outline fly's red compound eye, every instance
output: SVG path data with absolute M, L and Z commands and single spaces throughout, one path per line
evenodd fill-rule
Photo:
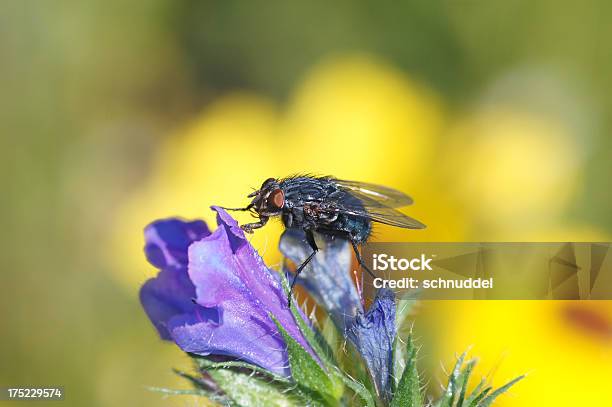
M 284 207 L 285 201 L 284 194 L 282 190 L 280 189 L 276 189 L 269 195 L 268 200 L 268 204 L 277 209 L 280 209 Z

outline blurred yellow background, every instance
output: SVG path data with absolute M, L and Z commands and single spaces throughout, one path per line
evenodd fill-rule
M 136 295 L 140 284 L 155 273 L 142 256 L 142 228 L 153 219 L 175 215 L 214 222 L 209 205 L 241 206 L 247 194 L 267 178 L 307 172 L 390 185 L 412 195 L 416 204 L 406 212 L 429 225 L 423 232 L 377 227 L 375 240 L 444 241 L 609 241 L 612 230 L 610 179 L 612 172 L 612 98 L 609 5 L 602 1 L 570 4 L 549 1 L 445 3 L 412 2 L 385 8 L 375 2 L 291 5 L 277 1 L 263 4 L 156 0 L 129 4 L 113 1 L 8 2 L 0 16 L 0 159 L 2 237 L 2 332 L 0 385 L 64 385 L 68 405 L 195 405 L 197 400 L 183 397 L 164 398 L 145 386 L 186 387 L 169 369 L 190 367 L 187 359 L 170 344 L 160 342 L 141 309 Z M 440 392 L 441 364 L 449 370 L 455 354 L 472 345 L 470 354 L 481 358 L 477 376 L 491 372 L 496 386 L 525 371 L 530 375 L 497 403 L 501 406 L 548 405 L 563 406 L 612 404 L 605 382 L 612 376 L 612 302 L 422 302 L 415 319 L 431 393 Z M 251 240 L 270 265 L 279 263 L 277 244 L 281 228 L 278 222 L 258 231 Z M 569 311 L 601 322 L 595 328 L 567 316 Z

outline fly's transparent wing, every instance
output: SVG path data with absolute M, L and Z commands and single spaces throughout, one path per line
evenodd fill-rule
M 380 185 L 346 180 L 334 180 L 339 189 L 349 192 L 354 196 L 363 201 L 371 207 L 383 207 L 396 208 L 410 205 L 414 202 L 409 196 L 397 190 Z
M 426 225 L 402 213 L 395 209 L 388 207 L 369 207 L 365 206 L 361 207 L 354 206 L 356 207 L 345 206 L 344 211 L 355 216 L 365 217 L 371 219 L 372 221 L 397 227 L 412 229 L 422 229 L 426 228 Z
M 395 208 L 411 205 L 413 202 L 411 198 L 405 194 L 397 190 L 387 187 L 375 184 L 344 180 L 339 180 L 333 179 L 339 190 L 344 191 L 352 197 L 341 199 L 341 209 L 347 213 L 357 216 L 368 218 L 375 222 L 381 223 L 393 226 L 411 229 L 422 229 L 426 227 L 424 224 L 398 211 Z

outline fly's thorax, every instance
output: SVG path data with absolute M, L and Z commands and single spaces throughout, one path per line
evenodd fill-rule
M 300 228 L 305 225 L 305 221 L 303 207 L 294 205 L 289 205 L 289 201 L 283 209 L 281 216 L 282 220 L 286 228 L 291 228 L 295 227 Z

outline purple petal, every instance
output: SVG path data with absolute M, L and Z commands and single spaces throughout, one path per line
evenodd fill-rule
M 193 300 L 195 296 L 195 289 L 187 273 L 187 248 L 193 241 L 198 240 L 210 234 L 209 229 L 203 221 L 199 220 L 189 222 L 174 218 L 155 221 L 145 228 L 145 252 L 149 261 L 154 265 L 162 269 L 156 277 L 145 282 L 140 291 L 140 299 L 145 311 L 163 339 L 172 339 L 168 330 L 168 321 L 174 316 L 192 312 L 195 307 Z
M 217 206 L 213 206 L 210 208 L 217 212 L 217 222 L 219 226 L 225 228 L 233 254 L 245 244 L 248 243 L 245 237 L 243 230 L 239 226 L 236 220 L 231 217 L 225 210 Z
M 209 235 L 210 231 L 204 222 L 200 220 L 190 222 L 186 222 L 176 218 L 170 218 L 156 221 L 152 223 L 145 228 L 145 253 L 150 263 L 160 269 L 169 266 L 187 266 L 187 249 L 191 243 L 204 237 Z
M 222 308 L 207 308 L 222 310 L 217 313 L 220 317 L 219 324 L 214 323 L 214 321 L 204 320 L 194 314 L 179 316 L 171 320 L 169 324 L 174 339 L 181 349 L 187 352 L 203 355 L 224 355 L 261 366 L 279 375 L 288 377 L 290 372 L 284 342 L 275 335 L 271 334 L 267 320 L 257 320 L 262 317 L 254 313 L 247 308 L 240 310 L 226 310 Z
M 170 340 L 171 338 L 168 328 L 168 321 L 174 316 L 192 312 L 195 306 L 192 299 L 195 298 L 195 289 L 188 276 L 186 268 L 181 269 L 169 268 L 159 272 L 156 278 L 149 279 L 142 287 L 140 291 L 140 301 L 151 321 L 157 329 L 162 339 Z

